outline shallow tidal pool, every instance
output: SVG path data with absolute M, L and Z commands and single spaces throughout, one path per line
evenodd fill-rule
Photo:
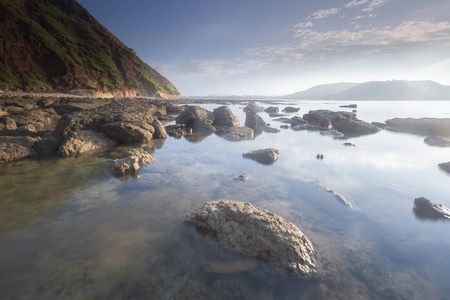
M 382 131 L 376 134 L 343 140 L 321 135 L 317 132 L 282 129 L 280 133 L 263 133 L 251 141 L 230 142 L 214 134 L 203 138 L 191 137 L 154 142 L 142 146 L 152 151 L 158 161 L 141 169 L 138 177 L 116 178 L 108 173 L 107 166 L 118 150 L 104 151 L 93 155 L 67 159 L 27 160 L 0 166 L 0 299 L 447 299 L 450 294 L 450 221 L 418 218 L 413 211 L 414 199 L 422 196 L 450 208 L 450 176 L 436 167 L 440 163 L 450 161 L 450 148 L 431 147 L 423 142 L 423 136 Z M 213 241 L 205 239 L 184 222 L 185 215 L 206 202 L 220 199 L 243 201 L 271 210 L 297 225 L 313 243 L 318 274 L 308 280 L 281 272 L 266 263 L 221 249 Z M 450 102 L 348 102 L 298 101 L 275 104 L 257 103 L 262 106 L 278 106 L 281 110 L 287 105 L 299 107 L 300 111 L 287 116 L 302 115 L 313 109 L 352 110 L 338 105 L 357 103 L 359 120 L 383 122 L 392 117 L 450 117 Z M 268 147 L 280 150 L 280 157 L 273 165 L 263 165 L 241 156 L 245 152 Z M 349 208 L 315 183 L 317 181 L 346 198 L 354 208 Z M 229 104 L 243 126 L 245 120 L 244 105 Z M 260 114 L 272 127 L 279 128 L 282 124 L 264 112 Z M 248 182 L 234 182 L 233 178 L 244 173 L 251 175 Z M 212 110 L 221 105 L 203 104 L 205 108 Z M 323 161 L 315 158 L 318 153 L 325 155 Z M 354 147 L 343 146 L 344 142 L 354 143 Z

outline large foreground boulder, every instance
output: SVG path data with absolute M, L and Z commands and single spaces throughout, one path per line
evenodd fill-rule
M 416 214 L 420 217 L 425 218 L 439 219 L 441 218 L 446 219 L 450 219 L 450 209 L 446 207 L 441 204 L 432 203 L 429 199 L 422 197 L 414 199 L 414 205 L 413 209 Z
M 64 141 L 60 147 L 57 154 L 63 157 L 69 157 L 81 155 L 81 154 L 98 150 L 114 146 L 114 141 L 102 133 L 86 130 L 82 130 L 75 133 Z
M 214 120 L 213 125 L 216 126 L 223 126 L 230 127 L 239 125 L 239 122 L 231 110 L 226 106 L 221 106 L 221 107 L 214 109 L 213 113 L 214 115 Z
M 397 132 L 401 132 L 414 134 L 428 136 L 434 135 L 439 136 L 450 137 L 450 118 L 422 118 L 418 119 L 410 118 L 393 118 L 395 119 L 390 119 L 385 122 L 388 126 L 386 129 Z
M 279 150 L 278 150 L 271 148 L 268 148 L 264 149 L 254 150 L 247 153 L 244 153 L 243 156 L 245 158 L 249 158 L 259 162 L 263 164 L 271 164 L 275 162 L 279 157 Z
M 292 223 L 270 211 L 251 205 L 253 204 L 233 201 L 221 200 L 204 203 L 202 208 L 194 211 L 186 216 L 186 221 L 195 224 L 196 228 L 216 238 L 219 244 L 224 248 L 252 257 L 262 259 L 280 268 L 290 272 L 305 275 L 314 272 L 313 246 L 306 236 Z

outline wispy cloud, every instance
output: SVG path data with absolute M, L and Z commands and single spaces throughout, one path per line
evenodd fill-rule
M 266 64 L 265 60 L 243 59 L 237 59 L 236 61 L 218 60 L 194 60 L 175 64 L 153 65 L 158 71 L 167 76 L 180 79 L 199 79 L 209 77 L 219 78 L 236 74 L 246 73 L 253 70 L 257 70 L 263 68 Z
M 366 8 L 365 8 L 361 10 L 365 12 L 370 12 L 374 10 L 376 8 L 386 3 L 388 1 L 384 0 L 372 0 Z
M 332 8 L 324 10 L 319 10 L 315 12 L 306 19 L 321 19 L 326 18 L 333 15 L 337 14 L 341 9 L 342 8 Z
M 356 7 L 360 6 L 369 2 L 368 0 L 353 0 L 349 2 L 343 7 L 347 8 Z

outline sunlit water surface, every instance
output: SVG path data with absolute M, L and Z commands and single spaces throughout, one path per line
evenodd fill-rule
M 153 150 L 156 162 L 141 169 L 139 178 L 116 179 L 106 169 L 110 160 L 117 156 L 118 149 L 78 158 L 25 161 L 0 166 L 0 299 L 447 299 L 450 292 L 450 222 L 420 219 L 412 211 L 414 198 L 422 196 L 450 207 L 450 176 L 438 169 L 437 164 L 450 161 L 450 148 L 428 147 L 420 136 L 382 131 L 376 134 L 347 140 L 357 147 L 343 146 L 344 142 L 312 132 L 282 129 L 280 133 L 264 133 L 250 141 L 230 142 L 213 134 L 203 139 L 169 138 L 163 143 L 143 145 Z M 204 239 L 183 222 L 185 214 L 210 200 L 228 199 L 248 202 L 275 212 L 297 225 L 311 240 L 316 250 L 317 276 L 307 280 L 285 274 L 260 261 L 252 260 L 219 248 L 215 243 Z M 396 117 L 450 117 L 450 102 L 357 102 L 359 119 L 371 122 Z M 268 147 L 280 149 L 280 158 L 272 165 L 262 165 L 241 156 L 243 152 Z M 288 104 L 300 107 L 300 112 L 288 116 L 301 115 L 312 109 L 351 110 L 338 108 L 343 102 L 304 102 L 278 103 L 280 110 Z M 313 181 L 318 181 L 345 197 L 353 205 L 352 209 L 343 205 L 331 194 L 318 187 Z M 245 118 L 241 105 L 229 105 L 243 125 Z M 279 128 L 282 123 L 273 120 L 265 113 L 259 113 L 271 126 Z M 244 172 L 252 177 L 245 184 L 232 179 Z M 323 160 L 316 160 L 317 153 L 325 154 Z M 201 105 L 211 110 L 220 105 Z

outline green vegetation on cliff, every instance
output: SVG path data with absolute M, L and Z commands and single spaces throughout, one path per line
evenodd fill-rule
M 87 10 L 74 0 L 0 0 L 0 89 L 12 90 L 49 91 L 92 90 L 102 92 L 112 92 L 118 94 L 124 91 L 137 90 L 146 95 L 154 95 L 161 94 L 175 97 L 179 95 L 178 91 L 167 79 L 143 62 L 132 49 L 128 48 L 92 17 Z

